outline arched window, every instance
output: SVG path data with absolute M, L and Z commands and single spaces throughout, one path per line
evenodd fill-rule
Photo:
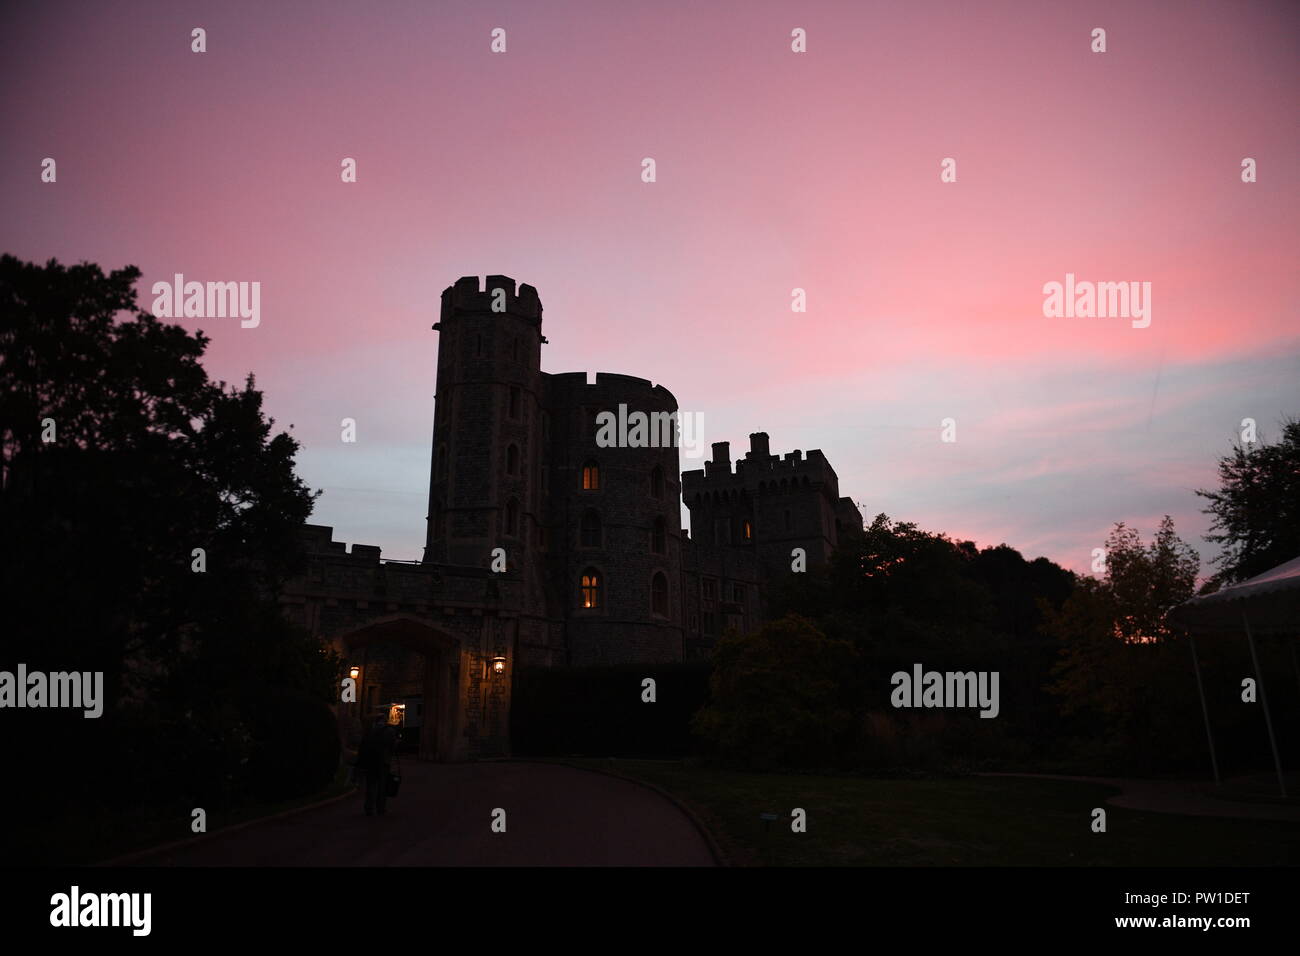
M 507 474 L 513 476 L 518 473 L 519 465 L 519 454 L 517 446 L 512 444 L 507 447 L 506 462 L 506 470 Z
M 663 497 L 664 487 L 664 473 L 662 467 L 656 465 L 652 471 L 650 477 L 650 488 L 651 496 L 658 499 Z
M 661 572 L 656 572 L 652 579 L 651 594 L 651 609 L 653 614 L 668 617 L 668 584 L 667 577 Z
M 743 535 L 744 541 L 748 542 L 752 541 L 752 523 L 748 520 L 743 521 Z
M 580 542 L 582 547 L 595 548 L 601 547 L 602 531 L 602 526 L 600 518 L 596 511 L 589 509 L 583 513 L 580 524 Z
M 588 461 L 583 465 L 582 472 L 582 490 L 587 491 L 594 491 L 600 489 L 600 470 L 598 464 L 594 461 Z
M 513 536 L 517 536 L 519 531 L 519 505 L 516 499 L 512 498 L 507 502 L 506 511 L 506 534 Z
M 582 573 L 580 581 L 580 600 L 582 608 L 597 608 L 602 606 L 602 588 L 601 575 L 594 569 L 589 568 Z
M 651 538 L 651 552 L 657 554 L 664 554 L 666 551 L 666 523 L 664 517 L 657 517 L 654 522 Z

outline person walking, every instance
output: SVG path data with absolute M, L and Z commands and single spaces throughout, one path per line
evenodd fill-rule
M 389 725 L 384 717 L 380 716 L 375 718 L 371 727 L 361 741 L 355 767 L 365 775 L 365 812 L 367 816 L 385 815 L 388 790 L 388 780 L 397 742 L 395 730 Z

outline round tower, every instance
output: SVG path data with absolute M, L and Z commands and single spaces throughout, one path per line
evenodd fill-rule
M 463 277 L 442 293 L 440 319 L 432 328 L 440 332 L 425 557 L 426 562 L 489 568 L 493 549 L 504 548 L 509 571 L 526 569 L 538 544 L 540 501 L 540 365 L 542 306 L 535 288 L 504 276 L 488 275 L 482 286 L 477 276 Z
M 546 376 L 550 421 L 552 470 L 547 504 L 553 550 L 550 563 L 553 590 L 565 604 L 566 636 L 571 663 L 582 664 L 682 659 L 683 619 L 679 456 L 675 424 L 678 402 L 666 388 L 634 376 L 598 372 L 591 384 L 585 372 Z

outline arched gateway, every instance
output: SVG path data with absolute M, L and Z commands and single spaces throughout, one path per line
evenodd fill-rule
M 356 669 L 357 693 L 355 702 L 336 701 L 335 708 L 344 742 L 355 740 L 365 719 L 395 707 L 406 716 L 406 741 L 418 740 L 417 755 L 424 760 L 455 761 L 510 755 L 509 720 L 511 689 L 520 631 L 518 617 L 507 610 L 519 585 L 516 573 L 493 574 L 486 568 L 447 568 L 421 562 L 382 561 L 378 547 L 335 542 L 328 526 L 306 525 L 303 532 L 307 561 L 303 573 L 287 583 L 279 599 L 285 616 L 332 646 L 342 656 L 342 679 Z
M 340 719 L 346 729 L 359 728 L 365 720 L 393 704 L 405 708 L 406 734 L 418 736 L 418 754 L 421 759 L 447 761 L 459 758 L 454 745 L 457 738 L 459 645 L 455 637 L 426 620 L 402 614 L 380 617 L 333 639 L 348 666 L 358 668 L 356 704 L 340 704 Z

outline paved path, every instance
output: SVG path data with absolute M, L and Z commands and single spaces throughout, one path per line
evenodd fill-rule
M 1138 810 L 1189 815 L 1300 822 L 1300 805 L 1277 802 L 1236 800 L 1227 795 L 1215 795 L 1212 784 L 1204 781 L 1162 780 L 1034 774 L 1013 774 L 989 773 L 982 776 L 1008 776 L 1075 781 L 1116 787 L 1122 792 L 1107 799 L 1107 804 Z M 1288 792 L 1293 792 L 1294 783 L 1288 779 Z M 1230 786 L 1235 782 L 1229 779 L 1226 784 Z
M 708 866 L 715 864 L 703 836 L 677 807 L 657 793 L 629 781 L 574 768 L 544 763 L 502 762 L 467 764 L 433 764 L 404 759 L 401 795 L 389 801 L 385 817 L 365 817 L 361 793 L 338 802 L 210 838 L 188 846 L 145 856 L 133 862 L 145 866 L 218 866 L 585 865 Z M 490 827 L 494 807 L 506 809 L 507 832 L 493 833 Z

